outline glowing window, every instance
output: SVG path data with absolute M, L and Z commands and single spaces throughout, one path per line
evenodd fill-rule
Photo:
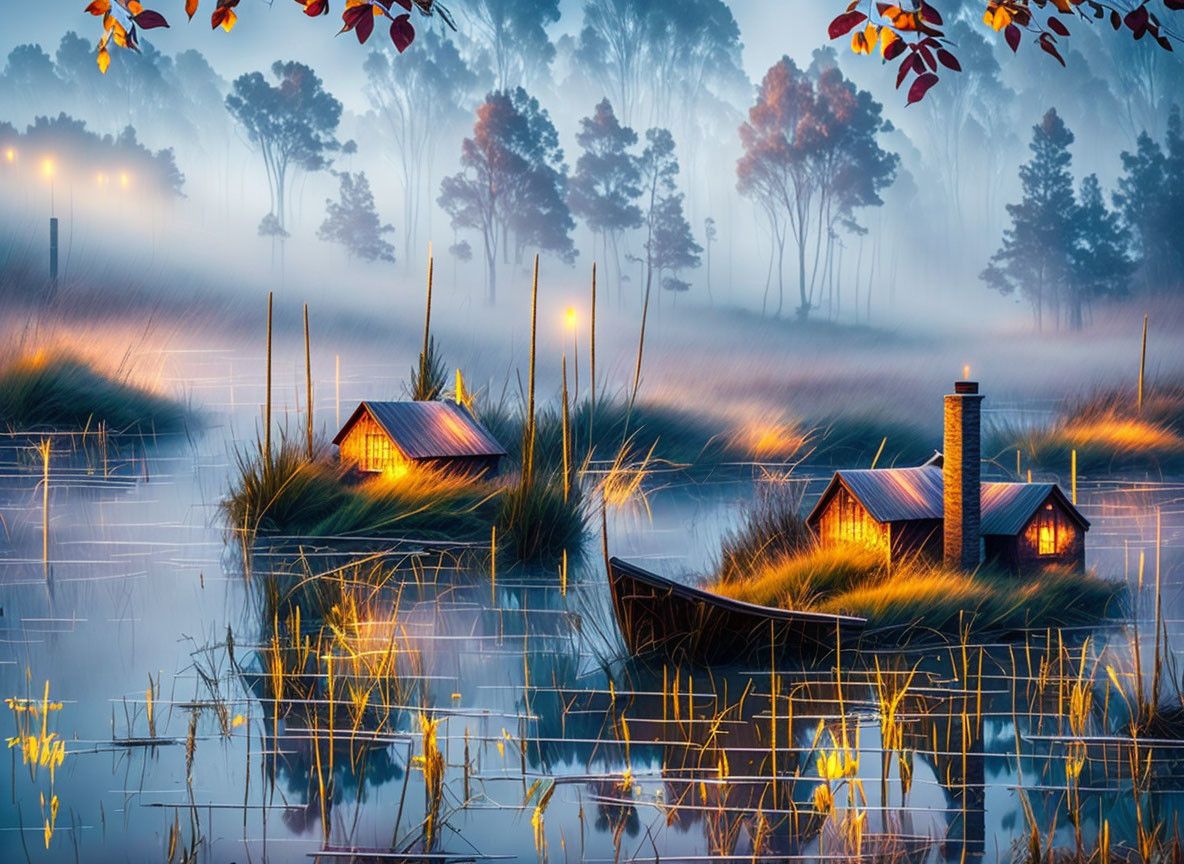
M 385 435 L 379 434 L 367 434 L 365 438 L 365 460 L 364 464 L 365 470 L 374 471 L 382 471 L 389 458 L 389 442 Z
M 1068 538 L 1067 526 L 1063 525 L 1058 512 L 1048 503 L 1036 518 L 1036 535 L 1037 555 L 1042 556 L 1054 556 L 1060 554 L 1062 547 L 1067 544 Z

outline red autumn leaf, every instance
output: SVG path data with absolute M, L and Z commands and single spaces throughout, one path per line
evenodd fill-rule
M 328 14 L 329 10 L 329 5 L 328 0 L 310 0 L 304 7 L 304 13 L 311 17 Z
M 358 19 L 354 31 L 357 37 L 359 44 L 364 44 L 373 32 L 374 26 L 374 15 L 370 6 L 357 7 L 366 10 L 366 14 Z
M 1041 39 L 1039 42 L 1040 46 L 1044 51 L 1052 56 L 1064 67 L 1066 64 L 1063 58 L 1057 50 L 1054 44 L 1049 40 Z
M 931 24 L 938 25 L 943 25 L 943 20 L 940 14 L 931 6 L 927 3 L 921 2 L 920 12 L 923 20 Z
M 141 29 L 146 30 L 158 28 L 168 28 L 169 26 L 166 19 L 160 13 L 150 10 L 145 10 L 134 16 L 132 19 Z
M 908 55 L 901 63 L 898 69 L 896 84 L 896 88 L 899 89 L 911 68 L 911 63 L 913 55 Z
M 955 56 L 948 50 L 942 48 L 937 50 L 937 59 L 946 67 L 954 71 L 961 72 L 961 67 L 959 62 Z
M 412 10 L 412 0 L 396 0 L 400 6 L 409 12 Z
M 372 22 L 373 14 L 372 7 L 367 4 L 363 4 L 345 9 L 342 14 L 343 26 L 343 31 L 352 30 L 359 25 L 361 21 L 368 17 Z
M 919 52 L 923 57 L 926 64 L 932 71 L 936 71 L 937 67 L 937 64 L 932 51 L 928 50 L 930 49 L 923 44 L 919 46 Z
M 1176 11 L 1184 10 L 1184 0 L 1164 0 L 1164 4 L 1169 10 Z
M 1148 13 L 1144 5 L 1140 5 L 1126 15 L 1124 19 L 1124 24 L 1136 34 L 1140 34 L 1146 29 L 1148 21 Z
M 837 39 L 847 34 L 858 25 L 867 19 L 866 13 L 856 11 L 842 14 L 833 19 L 828 28 L 828 34 L 831 39 Z
M 884 50 L 883 55 L 885 59 L 889 61 L 893 60 L 906 50 L 906 45 L 905 40 L 897 38 Z
M 1057 18 L 1050 18 L 1048 22 L 1049 28 L 1060 36 L 1067 37 L 1070 35 L 1068 28 Z
M 408 14 L 404 14 L 396 17 L 391 24 L 390 35 L 392 41 L 399 53 L 404 52 L 411 44 L 415 37 L 415 31 Z
M 1014 53 L 1018 52 L 1018 48 L 1021 40 L 1021 31 L 1016 25 L 1010 24 L 1005 28 L 1004 33 L 1006 41 L 1008 45 Z
M 907 104 L 913 104 L 923 99 L 925 95 L 939 80 L 938 76 L 930 71 L 917 77 L 911 86 L 908 95 Z

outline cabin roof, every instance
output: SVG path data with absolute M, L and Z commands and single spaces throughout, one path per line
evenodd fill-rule
M 1018 483 L 990 482 L 982 484 L 981 501 L 982 514 L 980 531 L 984 535 L 1015 535 L 1021 532 L 1033 516 L 1051 497 L 1057 500 L 1068 515 L 1084 530 L 1088 530 L 1089 523 L 1066 497 L 1055 483 Z
M 845 487 L 878 523 L 944 519 L 943 469 L 932 459 L 920 467 L 843 470 L 836 473 L 806 520 L 812 524 L 816 522 L 839 487 Z M 981 535 L 1017 535 L 1051 495 L 1055 497 L 1072 519 L 1086 530 L 1090 525 L 1054 483 L 1008 483 L 986 482 L 981 484 Z
M 338 445 L 364 413 L 368 413 L 408 459 L 427 459 L 494 456 L 506 456 L 506 451 L 491 433 L 464 407 L 453 402 L 439 401 L 408 401 L 394 402 L 362 401 L 332 441 Z

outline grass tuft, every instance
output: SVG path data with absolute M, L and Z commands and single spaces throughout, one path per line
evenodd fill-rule
M 18 431 L 95 429 L 103 423 L 110 432 L 172 433 L 183 430 L 188 416 L 186 409 L 179 403 L 135 386 L 124 377 L 105 373 L 69 353 L 56 351 L 25 354 L 0 362 L 0 427 Z
M 1011 424 L 1000 424 L 988 431 L 988 449 L 1001 454 L 1019 449 L 1038 465 L 1051 470 L 1062 470 L 1070 463 L 1072 451 L 1076 449 L 1079 469 L 1086 472 L 1155 468 L 1174 471 L 1184 469 L 1184 381 L 1171 381 L 1151 388 L 1140 411 L 1133 393 L 1116 388 L 1100 389 L 1068 401 L 1061 406 L 1058 417 L 1045 426 L 1032 428 Z

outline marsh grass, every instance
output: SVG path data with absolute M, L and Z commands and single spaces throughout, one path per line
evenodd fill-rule
M 548 564 L 581 549 L 586 526 L 586 513 L 578 485 L 565 498 L 562 477 L 552 472 L 537 476 L 527 485 L 519 475 L 489 479 L 414 467 L 399 475 L 364 476 L 338 463 L 323 450 L 310 462 L 301 440 L 281 433 L 265 460 L 260 445 L 237 450 L 233 483 L 221 507 L 229 529 L 251 543 L 259 534 L 308 537 L 400 535 L 419 539 L 472 543 L 489 541 L 491 525 L 497 525 L 499 552 L 512 561 Z
M 260 446 L 236 451 L 236 477 L 221 508 L 231 529 L 252 537 L 259 533 L 307 536 L 331 536 L 388 533 L 413 534 L 424 539 L 472 541 L 486 538 L 500 488 L 491 482 L 417 467 L 402 475 L 362 478 L 323 455 L 309 462 L 300 440 L 282 434 L 265 461 Z
M 1061 406 L 1055 419 L 1047 425 L 1033 428 L 1011 423 L 998 424 L 988 431 L 988 452 L 1024 451 L 1037 464 L 1049 469 L 1059 469 L 1069 464 L 1075 449 L 1080 471 L 1107 471 L 1134 468 L 1156 468 L 1174 471 L 1184 468 L 1184 381 L 1173 380 L 1153 386 L 1147 393 L 1140 410 L 1135 393 L 1116 388 L 1099 389 L 1065 401 Z
M 867 618 L 870 628 L 884 631 L 927 630 L 944 635 L 996 633 L 1012 633 L 1031 628 L 1086 626 L 1123 613 L 1123 588 L 1090 572 L 1082 573 L 1052 568 L 1035 575 L 1020 578 L 984 567 L 973 573 L 955 572 L 919 559 L 898 563 L 889 568 L 882 554 L 859 546 L 815 547 L 773 560 L 746 576 L 713 583 L 711 590 L 739 600 L 772 606 Z
M 1013 632 L 1032 627 L 1061 627 L 1090 624 L 1124 611 L 1123 586 L 1100 579 L 1097 575 L 1053 568 L 1023 579 L 984 567 L 973 573 L 952 571 L 918 557 L 888 564 L 882 551 L 859 545 L 820 547 L 801 518 L 795 494 L 777 490 L 751 507 L 740 527 L 724 537 L 720 561 L 710 591 L 757 605 L 866 617 L 871 628 L 886 631 L 925 629 L 944 634 Z
M 431 336 L 428 341 L 426 357 L 421 353 L 419 361 L 411 368 L 408 385 L 411 398 L 415 401 L 432 401 L 440 398 L 447 388 L 448 376 L 442 355 L 436 346 L 435 336 Z
M 102 424 L 111 432 L 170 433 L 182 431 L 190 414 L 182 404 L 138 387 L 121 374 L 104 372 L 68 352 L 54 350 L 21 354 L 0 360 L 0 427 L 23 431 L 52 429 L 63 430 L 97 429 Z
M 749 506 L 739 526 L 725 533 L 721 541 L 720 561 L 717 570 L 721 583 L 742 582 L 769 561 L 784 559 L 810 546 L 814 537 L 800 514 L 800 495 L 793 487 L 786 484 L 771 484 L 760 491 L 757 498 Z
M 536 472 L 532 481 L 526 482 L 519 478 L 501 493 L 495 523 L 499 540 L 499 551 L 517 561 L 535 564 L 551 564 L 560 561 L 565 553 L 574 554 L 581 549 L 586 535 L 587 513 L 579 485 L 572 486 L 565 497 L 562 473 L 552 472 L 542 475 Z
M 627 401 L 610 399 L 601 395 L 593 406 L 589 399 L 583 399 L 570 406 L 569 431 L 574 464 L 580 465 L 586 460 L 611 462 L 627 442 L 634 451 L 652 451 L 653 460 L 685 466 L 712 467 L 730 458 L 722 431 L 699 415 L 649 403 L 636 403 L 630 413 Z M 522 414 L 505 400 L 498 402 L 485 399 L 478 402 L 477 411 L 479 419 L 508 450 L 511 461 L 521 463 Z M 561 404 L 539 408 L 536 415 L 535 449 L 536 470 L 556 471 L 562 468 L 563 419 Z

